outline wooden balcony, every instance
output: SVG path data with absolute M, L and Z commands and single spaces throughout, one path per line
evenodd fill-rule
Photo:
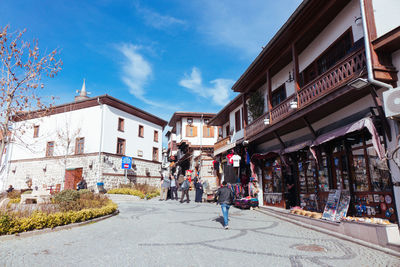
M 301 88 L 298 92 L 290 96 L 271 110 L 255 120 L 246 127 L 246 138 L 250 138 L 255 135 L 274 124 L 289 116 L 296 111 L 301 109 L 319 100 L 319 99 L 349 83 L 353 79 L 357 78 L 364 69 L 366 64 L 364 49 L 360 49 L 350 54 L 340 61 L 327 71 Z M 297 102 L 297 109 L 293 109 L 291 106 L 291 102 Z M 270 124 L 264 124 L 264 119 L 270 118 Z
M 230 138 L 232 137 L 228 136 L 218 141 L 214 144 L 214 151 L 215 151 L 225 146 L 226 145 L 230 144 Z
M 340 61 L 333 67 L 323 74 L 304 86 L 298 93 L 299 107 L 301 108 L 315 101 L 322 96 L 326 95 L 327 93 L 348 83 L 352 79 L 357 77 L 359 73 L 363 70 L 366 65 L 366 62 L 364 49 L 352 53 L 342 60 Z
M 271 124 L 276 122 L 288 116 L 293 112 L 296 110 L 294 109 L 292 109 L 291 106 L 291 102 L 296 101 L 297 101 L 297 95 L 295 94 L 293 94 L 276 106 L 271 110 Z
M 253 136 L 258 133 L 262 131 L 264 129 L 269 126 L 269 123 L 265 123 L 264 120 L 270 118 L 270 115 L 268 111 L 267 113 L 265 113 L 261 116 L 255 120 L 250 124 L 246 127 L 246 136 Z

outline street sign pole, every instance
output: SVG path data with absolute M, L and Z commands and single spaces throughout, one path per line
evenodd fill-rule
M 127 169 L 125 169 L 125 178 L 127 181 Z

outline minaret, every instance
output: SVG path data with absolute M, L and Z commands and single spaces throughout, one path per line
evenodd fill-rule
M 77 101 L 84 100 L 90 98 L 87 95 L 85 83 L 85 79 L 84 79 L 82 87 L 80 91 L 80 94 L 77 96 L 75 96 L 75 101 Z M 79 90 L 76 91 L 79 92 Z

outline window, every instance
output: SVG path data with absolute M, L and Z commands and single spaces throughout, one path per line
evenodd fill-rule
M 155 130 L 154 133 L 154 142 L 158 142 L 158 131 Z
M 84 152 L 84 138 L 82 137 L 80 138 L 76 138 L 75 150 L 75 154 L 83 154 Z
M 138 136 L 140 137 L 144 137 L 144 126 L 140 125 L 139 124 Z
M 33 137 L 36 138 L 39 136 L 39 127 L 37 124 L 35 127 L 34 125 L 34 130 Z
M 230 125 L 228 124 L 225 129 L 226 133 L 226 136 L 229 136 L 230 134 Z
M 358 44 L 353 44 L 352 32 L 350 28 L 341 36 L 327 49 L 319 57 L 300 73 L 300 87 L 306 84 L 325 72 L 333 66 L 340 60 L 354 49 L 357 49 Z
M 272 107 L 274 107 L 278 105 L 286 99 L 286 95 L 285 84 L 282 84 L 282 85 L 272 92 L 271 99 L 271 103 Z
M 52 157 L 54 153 L 54 141 L 49 141 L 51 142 L 47 142 L 46 149 L 46 157 Z
M 143 151 L 141 150 L 139 150 L 138 149 L 137 154 L 139 157 L 143 157 Z
M 118 120 L 118 131 L 124 132 L 124 119 L 120 118 Z
M 240 114 L 240 110 L 239 110 L 235 112 L 235 131 L 237 132 L 241 130 L 241 125 Z
M 197 127 L 195 126 L 187 125 L 186 128 L 186 137 L 196 137 L 197 135 Z
M 153 147 L 153 161 L 158 161 L 158 148 Z
M 207 138 L 211 138 L 214 137 L 214 127 L 212 126 L 203 126 L 203 137 Z
M 121 155 L 125 155 L 125 149 L 126 141 L 124 139 L 118 138 L 117 141 L 117 149 L 116 154 Z

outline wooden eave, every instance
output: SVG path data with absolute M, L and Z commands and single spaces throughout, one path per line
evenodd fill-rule
M 203 117 L 204 118 L 209 119 L 213 118 L 216 114 L 215 113 L 197 112 L 175 112 L 168 123 L 168 125 L 175 128 L 176 122 L 180 120 L 181 118 L 186 117 L 199 118 Z
M 396 50 L 400 50 L 400 26 L 391 31 L 373 41 L 372 42 L 374 49 L 379 52 L 383 52 L 392 53 L 396 51 Z
M 242 104 L 242 98 L 243 94 L 239 94 L 232 100 L 220 111 L 209 121 L 208 125 L 217 126 L 221 126 L 227 122 L 229 122 L 229 114 L 235 109 Z
M 294 43 L 299 54 L 307 47 L 351 0 L 319 1 L 321 0 L 304 0 L 287 21 L 270 41 L 257 57 L 232 87 L 232 90 L 236 92 L 245 92 L 257 89 L 266 82 L 266 71 L 270 68 L 270 75 L 273 76 L 291 61 L 291 57 L 290 46 Z
M 160 118 L 147 112 L 133 106 L 127 103 L 115 98 L 108 95 L 103 95 L 101 96 L 95 97 L 75 102 L 58 105 L 53 107 L 48 110 L 40 110 L 27 113 L 23 113 L 19 114 L 12 119 L 15 121 L 20 121 L 42 117 L 77 110 L 91 107 L 96 106 L 101 104 L 105 104 L 126 112 L 130 114 L 151 122 L 162 127 L 164 129 L 168 122 Z

